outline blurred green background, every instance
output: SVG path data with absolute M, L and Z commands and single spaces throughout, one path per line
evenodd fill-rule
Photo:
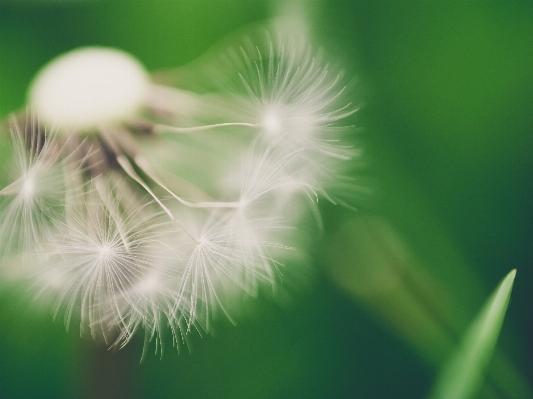
M 0 398 L 424 398 L 440 367 L 490 292 L 511 268 L 519 270 L 496 355 L 480 398 L 531 398 L 527 386 L 533 378 L 533 8 L 530 2 L 442 2 L 336 1 L 309 2 L 305 7 L 313 40 L 336 65 L 342 65 L 353 81 L 349 93 L 361 108 L 352 121 L 357 127 L 354 140 L 365 149 L 366 167 L 355 175 L 373 193 L 361 198 L 357 212 L 323 204 L 326 232 L 314 250 L 315 276 L 287 302 L 257 299 L 235 327 L 221 320 L 214 336 L 191 336 L 191 352 L 167 347 L 162 358 L 149 353 L 141 364 L 142 336 L 120 352 L 110 352 L 79 335 L 75 327 L 66 333 L 61 320 L 54 322 L 49 314 L 38 314 L 19 288 L 0 282 Z M 36 71 L 55 55 L 82 45 L 117 46 L 137 56 L 150 70 L 180 66 L 199 57 L 228 33 L 274 16 L 290 2 L 236 0 L 112 1 L 0 1 L 0 117 L 24 107 L 25 92 Z M 9 154 L 8 137 L 0 136 L 0 183 L 6 184 L 6 159 Z

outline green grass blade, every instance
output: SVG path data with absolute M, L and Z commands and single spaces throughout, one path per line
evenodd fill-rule
M 475 396 L 483 381 L 484 372 L 488 365 L 497 341 L 508 305 L 515 276 L 517 270 L 512 270 L 503 280 L 487 301 L 481 311 L 468 329 L 460 346 L 443 368 L 434 386 L 430 399 L 469 399 Z

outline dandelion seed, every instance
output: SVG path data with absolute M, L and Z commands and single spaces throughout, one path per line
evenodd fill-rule
M 0 197 L 2 201 L 0 227 L 0 256 L 15 252 L 29 252 L 35 245 L 46 237 L 53 220 L 61 214 L 61 206 L 66 194 L 68 184 L 79 170 L 79 166 L 71 156 L 61 157 L 62 149 L 53 132 L 40 131 L 33 116 L 29 115 L 30 121 L 22 130 L 15 118 L 11 119 L 11 135 L 14 153 L 13 166 L 13 182 L 6 187 L 0 190 Z
M 223 298 L 237 290 L 255 296 L 260 282 L 276 285 L 277 268 L 282 265 L 269 254 L 269 247 L 282 245 L 276 244 L 268 240 L 277 230 L 283 228 L 277 217 L 273 216 L 254 219 L 251 215 L 246 215 L 241 207 L 226 213 L 219 212 L 190 215 L 184 223 L 195 238 L 195 242 L 183 246 L 182 252 L 186 254 L 181 266 L 182 280 L 176 307 L 180 308 L 181 302 L 186 298 L 190 306 L 188 318 L 190 323 L 198 320 L 201 325 L 209 328 L 210 320 L 217 311 L 222 310 L 231 320 L 231 315 Z
M 85 195 L 83 204 L 72 211 L 66 222 L 57 222 L 49 243 L 45 243 L 44 251 L 47 258 L 42 269 L 36 276 L 39 297 L 47 296 L 54 299 L 55 315 L 64 314 L 65 324 L 69 326 L 72 318 L 79 314 L 80 329 L 89 328 L 93 336 L 101 335 L 107 342 L 113 342 L 116 335 L 125 330 L 131 330 L 132 319 L 141 318 L 145 324 L 155 319 L 154 298 L 158 280 L 164 278 L 170 280 L 174 277 L 172 270 L 164 265 L 176 260 L 177 255 L 163 242 L 172 236 L 172 229 L 166 221 L 162 221 L 160 213 L 153 213 L 149 203 L 127 215 L 117 217 L 121 203 L 120 197 L 112 188 L 106 187 L 109 199 L 102 199 L 94 187 L 90 187 Z M 159 307 L 156 313 L 169 311 Z M 147 281 L 152 289 L 148 289 Z

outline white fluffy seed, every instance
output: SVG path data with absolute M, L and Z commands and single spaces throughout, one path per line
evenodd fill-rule
M 103 123 L 122 121 L 136 112 L 146 98 L 149 80 L 148 75 L 144 68 L 135 58 L 124 52 L 115 49 L 99 47 L 86 47 L 72 51 L 53 60 L 40 71 L 30 87 L 29 102 L 42 123 L 60 128 L 60 130 L 87 130 Z

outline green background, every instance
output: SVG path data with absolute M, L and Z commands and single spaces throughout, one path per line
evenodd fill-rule
M 527 2 L 440 2 L 336 1 L 310 2 L 308 14 L 313 38 L 335 65 L 342 65 L 351 81 L 349 93 L 360 108 L 351 122 L 357 127 L 353 140 L 365 150 L 365 167 L 353 173 L 370 192 L 359 199 L 357 212 L 323 203 L 326 232 L 312 251 L 316 273 L 287 303 L 258 298 L 234 326 L 220 319 L 214 336 L 191 336 L 190 350 L 166 347 L 163 357 L 149 353 L 141 364 L 142 336 L 117 353 L 97 346 L 73 328 L 67 333 L 61 321 L 35 311 L 21 288 L 0 283 L 0 398 L 178 398 L 422 398 L 428 393 L 440 364 L 490 292 L 511 268 L 519 270 L 498 348 L 514 365 L 511 372 L 499 372 L 499 354 L 491 364 L 512 393 L 486 387 L 480 397 L 530 397 L 525 388 L 512 381 L 531 381 L 533 374 L 533 6 Z M 230 32 L 273 16 L 280 3 L 244 0 L 206 1 L 5 1 L 0 1 L 0 117 L 23 108 L 26 89 L 37 70 L 55 55 L 82 45 L 113 45 L 135 54 L 151 70 L 180 66 L 198 57 Z M 0 181 L 4 186 L 9 141 L 4 133 L 0 138 Z

